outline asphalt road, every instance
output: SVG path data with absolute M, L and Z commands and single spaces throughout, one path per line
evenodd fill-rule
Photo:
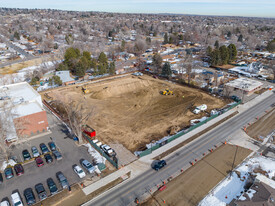
M 96 198 L 90 201 L 86 205 L 101 206 L 105 205 L 120 206 L 128 205 L 129 203 L 133 202 L 135 198 L 147 192 L 154 186 L 161 183 L 161 181 L 166 179 L 181 169 L 181 168 L 186 169 L 190 166 L 190 161 L 194 161 L 195 158 L 201 157 L 204 152 L 206 152 L 215 145 L 223 142 L 235 133 L 239 129 L 253 119 L 265 112 L 275 101 L 275 94 L 273 94 L 258 104 L 254 106 L 242 113 L 234 117 L 225 123 L 209 132 L 198 139 L 190 143 L 184 147 L 175 154 L 166 159 L 167 163 L 167 166 L 157 172 L 152 169 L 146 171 L 142 174 L 129 182 L 125 182 L 122 186 L 115 190 L 111 190 Z

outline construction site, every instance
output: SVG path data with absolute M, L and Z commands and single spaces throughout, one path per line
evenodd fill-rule
M 141 76 L 125 75 L 122 77 L 108 78 L 98 81 L 94 81 L 80 85 L 73 85 L 48 91 L 41 94 L 44 99 L 51 102 L 58 100 L 66 101 L 73 100 L 75 104 L 81 104 L 83 111 L 88 114 L 93 111 L 87 123 L 97 131 L 97 139 L 105 143 L 116 143 L 121 144 L 132 152 L 144 149 L 146 144 L 148 144 L 153 140 L 158 140 L 167 135 L 171 135 L 190 125 L 190 120 L 208 116 L 211 110 L 221 108 L 226 105 L 226 102 L 220 98 L 212 96 L 207 93 L 197 89 L 184 86 L 165 80 L 156 79 L 150 76 L 145 75 Z M 207 110 L 197 114 L 193 113 L 194 109 L 203 104 L 207 104 Z

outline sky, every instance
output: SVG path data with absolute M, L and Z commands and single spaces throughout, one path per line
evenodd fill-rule
M 48 9 L 46 8 L 66 10 L 89 11 L 121 12 L 124 13 L 166 13 L 187 14 L 210 15 L 235 16 L 267 17 L 275 18 L 275 0 L 0 0 L 0 7 L 17 8 L 41 8 Z

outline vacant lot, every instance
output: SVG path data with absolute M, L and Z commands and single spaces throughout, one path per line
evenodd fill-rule
M 229 172 L 231 170 L 232 164 L 236 150 L 236 146 L 228 145 L 229 144 L 222 146 L 209 155 L 182 174 L 167 184 L 167 188 L 161 192 L 157 191 L 153 196 L 153 198 L 149 199 L 147 202 L 142 204 L 144 206 L 165 205 L 176 206 L 193 206 L 198 204 L 210 190 L 224 178 Z M 234 166 L 235 167 L 245 159 L 250 153 L 250 151 L 244 148 L 238 147 L 236 158 Z M 167 203 L 163 204 L 163 199 Z
M 157 79 L 147 76 L 138 77 L 132 76 L 128 76 L 122 78 L 87 84 L 86 87 L 91 93 L 84 95 L 82 91 L 81 87 L 74 86 L 53 90 L 47 93 L 47 98 L 52 97 L 54 101 L 63 97 L 66 99 L 72 99 L 78 104 L 82 104 L 84 111 L 88 113 L 93 107 L 97 111 L 89 121 L 89 125 L 95 129 L 100 140 L 104 142 L 122 143 L 127 148 L 132 151 L 139 149 L 147 143 L 149 143 L 152 139 L 156 140 L 161 138 L 169 133 L 173 133 L 181 128 L 186 127 L 191 119 L 199 118 L 205 114 L 196 115 L 191 112 L 194 107 L 203 104 L 207 104 L 209 110 L 216 108 L 221 108 L 226 104 L 222 100 L 214 97 L 195 89 L 174 84 L 170 82 Z M 160 91 L 167 89 L 173 90 L 174 95 L 161 95 Z
M 257 121 L 253 124 L 247 128 L 247 134 L 253 138 L 257 139 L 258 140 L 263 140 L 258 137 L 261 136 L 265 137 L 269 134 L 274 130 L 275 130 L 275 108 L 272 108 L 274 109 L 262 117 Z

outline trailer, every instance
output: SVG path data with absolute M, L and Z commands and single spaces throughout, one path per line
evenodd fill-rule
M 83 125 L 82 129 L 84 133 L 88 135 L 90 138 L 91 136 L 91 138 L 96 136 L 96 131 L 94 129 L 87 125 Z

